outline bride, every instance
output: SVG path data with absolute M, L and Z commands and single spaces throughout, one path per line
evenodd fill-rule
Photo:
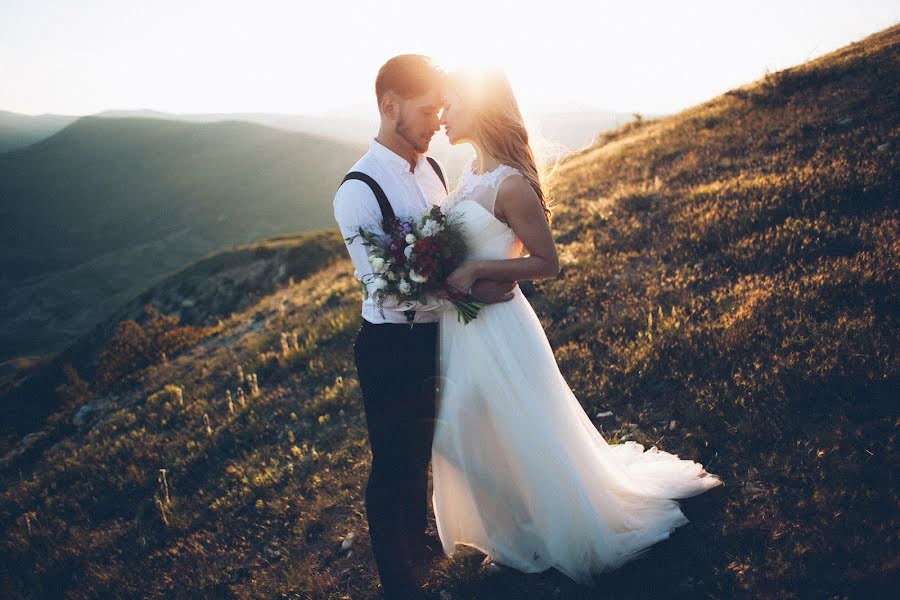
M 651 447 L 648 451 L 635 442 L 609 445 L 592 424 L 560 372 L 542 326 L 518 286 L 511 301 L 484 306 L 475 320 L 464 326 L 452 308 L 443 311 L 440 322 L 441 392 L 432 450 L 433 502 L 438 531 L 445 555 L 454 554 L 457 543 L 475 547 L 499 563 L 524 572 L 538 572 L 553 567 L 580 583 L 591 583 L 593 574 L 619 567 L 688 522 L 675 499 L 696 495 L 723 483 L 697 463 Z M 516 281 L 555 277 L 560 269 L 548 222 L 550 213 L 522 117 L 508 81 L 502 73 L 458 71 L 449 75 L 442 121 L 451 144 L 470 143 L 476 150 L 456 188 L 441 205 L 442 212 L 460 219 L 470 251 L 469 261 L 452 273 L 448 282 L 461 291 L 468 291 L 477 279 Z

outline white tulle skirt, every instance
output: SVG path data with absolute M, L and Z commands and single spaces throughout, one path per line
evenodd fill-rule
M 433 448 L 433 506 L 444 551 L 449 557 L 460 543 L 477 548 L 500 563 L 524 572 L 538 572 L 554 567 L 580 583 L 590 583 L 591 575 L 618 567 L 688 522 L 675 499 L 696 495 L 723 483 L 714 475 L 708 474 L 701 464 L 632 442 L 609 445 L 596 429 L 562 377 L 539 319 L 518 287 L 512 301 L 483 307 L 479 317 L 467 325 L 457 322 L 455 309 L 443 312 L 440 325 L 441 386 Z

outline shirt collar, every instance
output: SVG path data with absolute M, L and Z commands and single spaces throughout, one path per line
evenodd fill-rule
M 369 151 L 390 167 L 402 173 L 411 174 L 409 168 L 410 164 L 407 159 L 397 154 L 373 138 L 370 143 Z M 417 161 L 415 169 L 417 170 L 425 159 L 423 154 L 417 154 Z

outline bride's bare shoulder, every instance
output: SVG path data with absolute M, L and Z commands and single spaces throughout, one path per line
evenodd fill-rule
M 536 207 L 543 213 L 541 202 L 535 191 L 526 177 L 516 169 L 514 172 L 505 177 L 498 188 L 495 203 L 495 213 L 497 217 L 506 220 L 506 215 L 510 212 L 530 211 Z

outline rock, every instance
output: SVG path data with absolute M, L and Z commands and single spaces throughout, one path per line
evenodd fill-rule
M 751 482 L 745 482 L 743 486 L 743 491 L 748 494 L 754 494 L 759 493 L 764 491 L 764 489 L 755 485 Z
M 841 126 L 845 126 L 850 124 L 854 120 L 850 117 L 845 117 L 835 122 L 837 125 Z
M 669 423 L 668 428 L 669 430 L 673 430 L 676 428 L 677 422 L 676 420 L 671 420 Z
M 613 411 L 604 411 L 606 412 L 601 412 L 596 414 L 596 418 L 604 418 L 606 417 L 613 416 Z
M 355 537 L 355 533 L 351 532 L 342 540 L 341 545 L 341 550 L 344 551 L 350 549 L 354 541 Z
M 89 402 L 80 407 L 75 413 L 72 418 L 73 425 L 80 427 L 87 423 L 93 413 L 103 411 L 119 399 L 117 395 L 108 395 Z
M 887 143 L 881 144 L 877 146 L 876 150 L 879 152 L 885 152 L 889 150 L 892 143 L 888 142 Z
M 13 450 L 10 451 L 0 459 L 0 468 L 6 468 L 14 461 L 27 452 L 39 442 L 46 438 L 49 434 L 47 430 L 38 431 L 30 433 L 23 437 Z

